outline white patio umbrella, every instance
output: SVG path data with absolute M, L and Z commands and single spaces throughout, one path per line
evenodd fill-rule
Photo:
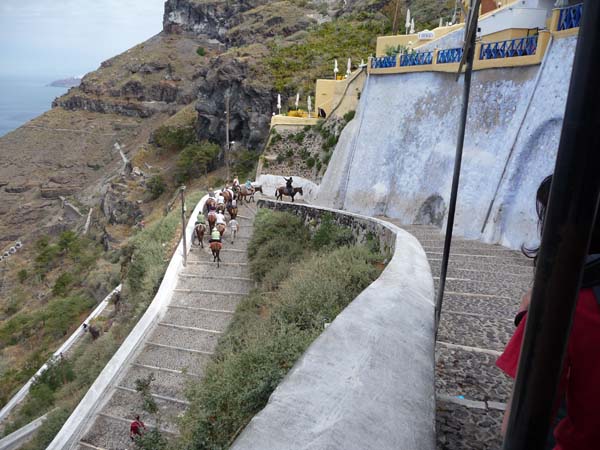
M 410 33 L 409 32 L 409 29 L 411 24 L 410 9 L 407 9 L 407 12 L 405 26 L 406 34 Z
M 278 94 L 277 101 L 277 105 L 279 116 L 281 113 L 281 96 L 282 95 Z
M 337 59 L 335 59 L 334 62 L 334 79 L 337 79 L 337 73 L 339 72 Z
M 299 105 L 299 101 L 300 97 L 298 92 L 296 96 L 295 105 L 296 109 L 298 109 Z
M 443 19 L 444 18 L 440 17 L 439 24 L 438 26 L 441 27 L 443 26 Z
M 308 116 L 310 119 L 311 115 L 312 104 L 310 95 L 309 94 L 307 101 Z
M 346 75 L 349 76 L 350 76 L 351 72 L 351 58 L 348 58 L 347 65 L 347 70 Z
M 414 34 L 415 32 L 415 27 L 414 18 L 411 19 L 410 30 L 410 34 Z

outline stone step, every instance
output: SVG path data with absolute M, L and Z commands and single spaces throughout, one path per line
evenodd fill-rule
M 487 410 L 475 409 L 454 403 L 443 401 L 437 401 L 436 409 L 437 449 L 483 450 L 502 449 L 502 438 L 500 433 L 503 415 L 503 411 L 497 410 Z
M 147 341 L 157 344 L 174 346 L 199 351 L 197 352 L 211 353 L 214 351 L 220 334 L 208 331 L 203 331 L 166 325 L 158 325 L 153 331 Z M 162 324 L 169 323 L 163 321 Z
M 450 257 L 450 264 L 461 266 L 463 261 L 465 262 L 483 264 L 492 264 L 501 266 L 506 265 L 514 265 L 524 267 L 530 267 L 532 261 L 518 255 L 504 255 L 500 256 L 492 254 L 478 254 L 458 253 L 460 250 L 456 252 L 451 252 Z M 426 250 L 426 252 L 428 259 L 442 259 L 443 255 L 442 251 L 434 251 Z
M 210 261 L 207 262 L 200 262 L 188 263 L 187 267 L 182 270 L 181 275 L 189 275 L 224 276 L 248 278 L 248 267 L 247 263 L 221 263 L 219 268 Z
M 473 258 L 465 257 L 451 257 L 449 263 L 448 267 L 464 270 L 478 270 L 487 272 L 506 273 L 512 275 L 521 275 L 525 276 L 530 275 L 532 280 L 533 274 L 533 265 L 513 264 L 512 262 L 506 263 L 502 263 L 502 259 L 491 258 L 486 260 L 477 260 Z M 441 255 L 427 255 L 430 266 L 433 274 L 438 275 L 441 267 Z
M 451 250 L 465 248 L 474 249 L 493 250 L 513 252 L 520 254 L 522 253 L 518 250 L 514 250 L 498 244 L 490 244 L 475 240 L 470 240 L 454 237 L 451 244 Z M 419 241 L 423 247 L 438 247 L 443 249 L 444 243 L 444 235 L 440 235 L 440 238 L 436 239 L 430 239 L 420 238 Z
M 146 378 L 152 374 L 154 379 L 150 386 L 150 390 L 152 394 L 170 398 L 174 398 L 182 401 L 186 401 L 185 392 L 188 381 L 198 381 L 199 378 L 185 373 L 176 373 L 171 371 L 157 370 L 146 366 L 142 366 L 134 364 L 129 367 L 126 374 L 120 382 L 120 386 L 131 389 L 136 389 L 135 380 Z
M 135 446 L 129 437 L 130 423 L 134 420 L 135 416 L 122 420 L 101 415 L 96 415 L 94 422 L 79 443 L 79 449 L 86 450 L 95 450 L 99 449 L 106 450 L 134 450 Z M 148 426 L 144 413 L 140 410 L 139 414 L 142 421 Z
M 438 343 L 436 347 L 436 392 L 442 392 L 451 396 L 462 396 L 473 400 L 503 402 L 507 402 L 512 389 L 512 380 L 506 376 L 494 365 L 498 356 L 490 353 L 449 346 Z
M 236 293 L 248 293 L 253 288 L 255 284 L 253 280 L 246 278 L 222 277 L 203 277 L 181 276 L 177 284 L 177 291 L 187 290 L 188 291 L 202 291 L 206 290 L 211 291 L 220 291 Z
M 129 421 L 134 419 L 136 415 L 140 415 L 141 420 L 148 426 L 152 421 L 143 410 L 143 401 L 141 395 L 127 390 L 115 389 L 110 399 L 101 412 L 114 417 L 125 419 Z M 156 398 L 153 397 L 159 412 L 161 419 L 161 427 L 168 432 L 175 434 L 178 432 L 177 425 L 178 418 L 182 416 L 186 408 L 185 404 Z
M 468 296 L 450 293 L 446 291 L 443 299 L 442 314 L 446 311 L 453 312 L 462 313 L 479 314 L 499 318 L 514 319 L 514 315 L 518 312 L 518 307 L 520 302 L 520 298 L 507 298 L 491 297 L 472 295 Z
M 187 308 L 174 308 L 170 307 L 161 322 L 188 327 L 191 327 L 224 332 L 232 318 L 233 314 L 229 312 L 217 312 L 206 310 L 194 310 Z
M 166 348 L 153 345 L 146 344 L 134 362 L 144 365 L 157 367 L 174 370 L 188 372 L 199 376 L 203 374 L 204 369 L 210 358 L 210 355 L 187 351 L 183 349 L 179 350 L 170 348 Z
M 248 260 L 246 251 L 244 250 L 228 248 L 225 244 L 220 252 L 220 257 L 222 262 L 229 263 L 246 263 Z M 193 263 L 194 262 L 212 262 L 213 258 L 207 246 L 204 252 L 191 252 L 188 256 L 188 261 Z
M 245 295 L 243 294 L 232 295 L 228 293 L 218 292 L 198 292 L 185 291 L 181 292 L 175 292 L 170 306 L 178 306 L 202 308 L 230 311 L 234 311 L 236 307 Z
M 510 274 L 497 271 L 492 271 L 488 272 L 481 270 L 473 270 L 457 268 L 455 265 L 449 265 L 448 268 L 447 277 L 468 281 L 478 281 L 492 283 L 512 283 L 528 289 L 532 287 L 532 278 L 530 273 L 518 275 L 516 274 Z M 439 278 L 439 272 L 432 272 L 433 278 Z M 435 269 L 439 269 L 438 265 Z
M 445 293 L 468 294 L 480 294 L 486 296 L 502 297 L 508 299 L 514 299 L 518 302 L 523 295 L 527 292 L 529 286 L 507 283 L 496 283 L 477 281 L 468 281 L 451 278 L 446 278 Z M 434 278 L 434 286 L 437 292 L 439 284 L 439 277 Z
M 517 259 L 523 259 L 526 263 L 531 261 L 519 252 L 498 246 L 494 246 L 490 245 L 486 247 L 479 245 L 480 246 L 462 245 L 458 246 L 451 245 L 451 254 L 471 255 L 478 256 L 490 256 L 502 258 Z M 423 241 L 419 241 L 427 253 L 436 253 L 443 254 L 443 245 L 424 245 Z
M 514 324 L 512 319 L 504 318 L 480 317 L 452 312 L 445 308 L 442 312 L 438 333 L 438 340 L 453 344 L 499 351 L 502 351 L 508 342 L 514 331 Z

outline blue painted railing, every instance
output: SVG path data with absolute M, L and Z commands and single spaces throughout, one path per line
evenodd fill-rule
M 396 67 L 396 63 L 397 59 L 395 55 L 393 56 L 385 56 L 372 58 L 371 63 L 371 68 L 391 68 Z
M 570 29 L 574 28 L 579 27 L 582 15 L 583 7 L 583 3 L 580 4 L 560 9 L 560 12 L 558 26 L 558 31 Z
M 433 60 L 433 51 L 426 52 L 415 52 L 401 55 L 400 60 L 400 67 L 427 65 L 432 64 Z
M 533 55 L 536 53 L 538 38 L 537 36 L 532 36 L 530 37 L 526 37 L 490 43 L 482 43 L 479 58 L 481 60 L 485 60 Z
M 463 53 L 463 48 L 450 48 L 452 49 L 439 50 L 437 58 L 437 64 L 454 63 L 458 63 L 461 61 Z

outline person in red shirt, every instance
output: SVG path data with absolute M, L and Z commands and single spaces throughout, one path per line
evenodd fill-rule
M 597 217 L 585 267 L 583 280 L 577 304 L 559 386 L 558 399 L 565 399 L 566 407 L 566 417 L 562 418 L 554 430 L 554 450 L 587 450 L 600 448 L 600 230 L 600 217 Z M 504 351 L 495 364 L 510 377 L 515 378 L 525 329 L 528 300 L 527 295 L 522 303 L 522 308 L 515 320 L 517 328 Z M 550 187 L 551 177 L 547 177 L 538 190 L 538 213 L 542 227 Z M 504 433 L 510 409 L 510 401 L 505 413 L 503 428 Z
M 138 436 L 142 436 L 143 433 L 146 429 L 145 424 L 141 421 L 139 416 L 136 416 L 135 420 L 131 422 L 130 429 L 130 436 L 131 440 L 135 441 L 135 440 Z

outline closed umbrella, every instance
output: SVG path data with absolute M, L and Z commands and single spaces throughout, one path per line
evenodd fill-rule
M 346 75 L 349 76 L 350 76 L 351 72 L 351 58 L 348 58 L 347 65 L 347 70 Z
M 409 32 L 409 29 L 411 25 L 411 22 L 410 9 L 407 9 L 406 21 L 405 26 L 406 34 L 410 33 Z
M 277 101 L 278 114 L 280 115 L 281 113 L 281 96 L 282 95 L 278 94 Z
M 312 107 L 311 98 L 309 94 L 307 101 L 308 117 L 310 118 L 311 111 Z
M 298 109 L 299 105 L 299 93 L 297 93 L 295 103 L 296 110 Z
M 411 19 L 410 30 L 410 34 L 414 34 L 415 32 L 415 27 L 414 18 Z
M 337 73 L 339 72 L 337 59 L 335 59 L 334 62 L 334 79 L 337 79 Z

